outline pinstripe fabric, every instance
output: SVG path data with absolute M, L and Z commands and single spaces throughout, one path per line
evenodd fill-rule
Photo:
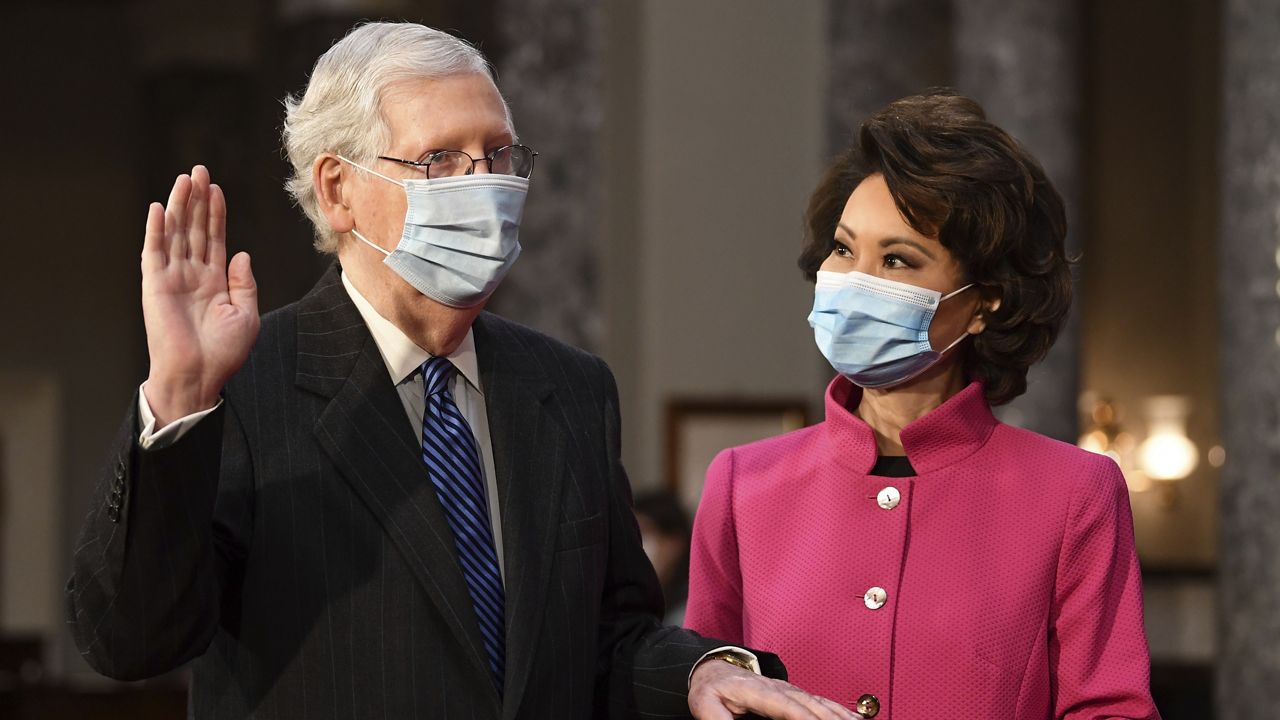
M 224 390 L 225 403 L 170 448 L 143 452 L 136 447 L 135 397 L 102 471 L 76 548 L 67 593 L 69 627 L 85 659 L 103 675 L 138 680 L 192 662 L 191 716 L 199 719 L 322 720 L 517 720 L 686 717 L 685 681 L 692 661 L 722 643 L 658 624 L 663 601 L 640 544 L 620 455 L 616 389 L 601 360 L 485 312 L 475 322 L 477 353 L 488 411 L 504 539 L 506 663 L 502 694 L 496 690 L 451 531 L 379 352 L 340 281 L 335 266 L 303 300 L 267 315 L 250 358 Z M 117 470 L 128 488 L 116 523 L 108 516 Z M 761 664 L 781 670 L 765 653 Z
M 457 368 L 446 357 L 433 357 L 423 363 L 420 370 L 424 380 L 425 409 L 422 425 L 422 457 L 453 534 L 462 573 L 472 600 L 486 655 L 500 693 L 503 682 L 505 657 L 504 593 L 492 534 L 479 451 L 472 431 L 453 398 L 448 386 Z

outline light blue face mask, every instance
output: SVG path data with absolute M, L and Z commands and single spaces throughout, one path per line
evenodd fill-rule
M 444 304 L 457 308 L 473 307 L 485 301 L 497 287 L 521 252 L 518 232 L 529 184 L 529 179 L 499 174 L 476 174 L 449 178 L 397 180 L 338 156 L 344 162 L 405 188 L 407 196 L 407 209 L 403 232 L 395 251 L 389 252 L 368 240 L 355 228 L 352 234 L 386 256 L 385 263 L 409 284 L 424 295 Z
M 929 340 L 929 326 L 939 304 L 971 287 L 967 285 L 945 296 L 939 292 L 858 272 L 840 273 L 818 271 L 814 307 L 808 319 L 814 330 L 817 346 L 834 368 L 856 385 L 865 388 L 885 388 L 905 382 L 924 372 L 968 335 L 967 331 L 941 351 L 933 350 Z

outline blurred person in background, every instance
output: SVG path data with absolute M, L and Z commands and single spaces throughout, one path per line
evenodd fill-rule
M 985 720 L 1158 719 L 1149 691 L 1149 658 L 1143 623 L 1141 585 L 1126 484 L 1113 460 L 997 421 L 991 410 L 1025 392 L 1027 369 L 1047 354 L 1067 315 L 1072 293 L 1064 203 L 1036 159 L 971 100 L 942 89 L 892 102 L 863 123 L 852 147 L 833 163 L 811 198 L 801 267 L 816 289 L 811 322 L 818 347 L 838 373 L 826 392 L 826 420 L 816 426 L 722 452 L 710 467 L 694 530 L 687 626 L 699 632 L 773 649 L 787 660 L 793 682 L 869 716 L 930 720 L 950 711 Z

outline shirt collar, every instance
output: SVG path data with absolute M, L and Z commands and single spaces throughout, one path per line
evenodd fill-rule
M 397 385 L 413 375 L 431 355 L 420 347 L 391 322 L 379 314 L 362 294 L 357 290 L 343 270 L 341 277 L 342 283 L 365 322 L 385 363 L 392 383 Z M 470 385 L 482 393 L 480 382 L 473 330 L 469 328 L 459 347 L 447 356 Z

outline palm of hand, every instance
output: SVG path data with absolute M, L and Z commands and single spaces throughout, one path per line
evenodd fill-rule
M 212 406 L 226 381 L 244 362 L 259 330 L 256 289 L 247 254 L 240 253 L 226 267 L 225 204 L 220 188 L 210 184 L 206 168 L 197 165 L 190 176 L 178 177 L 166 207 L 154 202 L 150 208 L 141 265 L 143 307 L 151 366 L 146 392 L 154 413 L 162 422 Z

